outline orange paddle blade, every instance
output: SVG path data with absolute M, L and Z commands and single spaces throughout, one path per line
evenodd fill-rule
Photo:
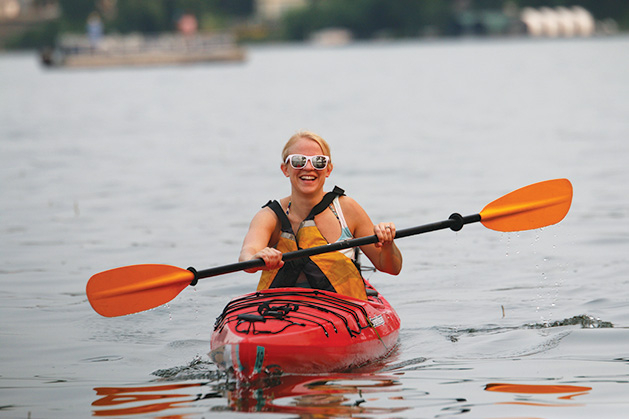
M 481 223 L 486 227 L 494 230 L 507 232 L 529 230 L 539 228 L 558 223 L 565 217 L 571 205 L 573 192 L 571 182 L 566 179 L 557 179 L 536 183 L 516 190 L 488 204 L 481 212 Z
M 170 301 L 194 280 L 194 275 L 191 271 L 169 265 L 145 264 L 129 266 L 113 269 L 96 274 L 89 279 L 86 289 L 88 299 L 94 310 L 103 316 L 110 317 L 120 316 L 139 312 L 157 307 Z

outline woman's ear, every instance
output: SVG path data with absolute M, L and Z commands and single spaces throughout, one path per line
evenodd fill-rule
M 280 168 L 283 173 L 286 177 L 289 177 L 288 166 L 286 163 L 282 163 L 280 166 Z
M 333 164 L 330 162 L 327 167 L 326 169 L 327 171 L 326 177 L 329 177 L 333 169 Z

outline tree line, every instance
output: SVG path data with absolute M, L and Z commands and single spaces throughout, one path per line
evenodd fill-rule
M 454 22 L 461 11 L 503 10 L 507 4 L 518 8 L 529 7 L 563 7 L 581 6 L 592 13 L 596 20 L 614 19 L 622 30 L 629 30 L 629 2 L 614 0 L 311 0 L 306 7 L 290 11 L 283 16 L 279 22 L 259 22 L 255 17 L 255 0 L 59 0 L 61 15 L 59 19 L 42 25 L 12 40 L 9 46 L 16 48 L 35 48 L 52 45 L 60 34 L 70 32 L 84 32 L 86 19 L 95 11 L 101 16 L 107 33 L 154 33 L 174 31 L 179 17 L 186 13 L 192 14 L 197 18 L 200 31 L 214 31 L 253 28 L 258 30 L 238 30 L 240 40 L 304 40 L 313 32 L 323 28 L 338 27 L 349 29 L 357 39 L 366 39 L 383 36 L 395 38 L 416 37 L 428 33 L 438 36 L 456 35 Z

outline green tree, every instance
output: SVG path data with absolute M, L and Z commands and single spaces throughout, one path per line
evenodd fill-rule
M 389 35 L 395 37 L 417 36 L 426 26 L 440 26 L 446 24 L 450 11 L 450 3 L 438 0 L 425 0 L 421 1 L 413 0 L 337 0 L 333 1 L 320 1 L 312 3 L 309 7 L 292 11 L 286 15 L 283 21 L 285 34 L 290 39 L 306 39 L 310 33 L 316 30 L 328 27 L 343 27 L 349 29 L 358 38 L 369 38 L 379 35 Z
M 95 1 L 91 0 L 59 0 L 62 15 L 62 19 L 66 21 L 74 22 L 75 24 L 79 22 L 84 24 L 89 14 L 96 9 Z
M 113 26 L 122 33 L 136 32 L 149 33 L 154 33 L 170 29 L 172 28 L 172 22 L 168 13 L 168 1 L 146 0 L 118 0 L 117 5 L 117 16 L 113 22 Z

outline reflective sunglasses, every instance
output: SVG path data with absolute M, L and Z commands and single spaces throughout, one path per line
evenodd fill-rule
M 322 170 L 326 168 L 329 160 L 329 156 L 322 155 L 308 156 L 300 154 L 293 154 L 286 157 L 285 163 L 289 163 L 295 169 L 303 169 L 306 165 L 309 160 L 314 169 L 318 170 Z

